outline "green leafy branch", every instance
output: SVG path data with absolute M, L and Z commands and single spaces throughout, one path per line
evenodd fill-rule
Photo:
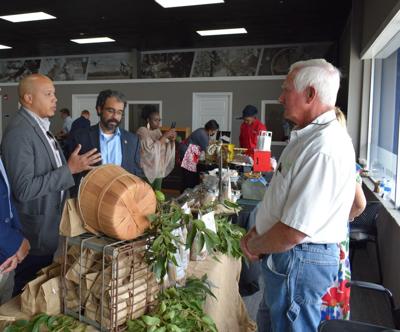
M 147 231 L 147 233 L 153 241 L 150 242 L 149 249 L 146 254 L 147 261 L 152 268 L 156 276 L 161 281 L 167 273 L 168 263 L 171 262 L 177 266 L 178 264 L 174 256 L 178 250 L 177 246 L 181 243 L 180 239 L 175 235 L 173 233 L 174 230 L 183 226 L 190 216 L 184 214 L 179 206 L 172 204 L 160 204 L 159 211 L 155 214 L 149 216 L 150 223 L 150 227 Z
M 151 239 L 146 255 L 148 263 L 152 268 L 157 278 L 162 281 L 168 270 L 168 264 L 173 264 L 178 267 L 175 255 L 178 251 L 178 245 L 185 245 L 187 250 L 192 248 L 194 243 L 199 251 L 205 246 L 210 255 L 220 252 L 239 259 L 242 255 L 240 247 L 240 240 L 245 232 L 245 230 L 229 222 L 227 217 L 216 216 L 216 233 L 206 227 L 205 223 L 199 219 L 193 219 L 192 215 L 185 214 L 182 210 L 180 206 L 174 203 L 166 202 L 164 196 L 160 192 L 156 192 L 157 201 L 157 213 L 148 217 L 151 223 L 147 233 Z M 179 237 L 173 234 L 174 230 L 182 227 L 186 226 L 189 231 L 187 236 L 186 243 L 182 243 Z M 225 200 L 224 205 L 236 211 L 240 211 L 240 206 Z M 208 205 L 201 208 L 202 214 L 212 211 L 215 205 Z
M 215 297 L 211 290 L 209 285 L 206 280 L 206 275 L 200 279 L 192 278 L 188 279 L 185 287 L 180 288 L 172 287 L 165 290 L 159 294 L 158 298 L 159 304 L 151 315 L 144 315 L 137 319 L 127 322 L 128 331 L 141 332 L 185 332 L 198 331 L 217 332 L 216 326 L 213 320 L 209 316 L 204 313 L 203 306 L 207 295 Z
M 80 322 L 69 316 L 61 315 L 52 316 L 43 313 L 35 316 L 30 320 L 18 320 L 13 323 L 5 328 L 3 332 L 37 332 L 41 331 L 58 332 L 82 332 L 86 330 L 86 325 Z
M 235 258 L 239 258 L 243 256 L 242 251 L 240 247 L 240 242 L 241 238 L 246 234 L 246 230 L 237 225 L 231 223 L 228 219 L 228 217 L 220 216 L 215 217 L 217 232 L 219 242 L 216 248 L 216 250 L 227 255 Z

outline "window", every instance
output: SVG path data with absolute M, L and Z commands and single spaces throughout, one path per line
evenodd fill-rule
M 371 141 L 369 155 L 369 167 L 372 172 L 372 176 L 375 180 L 379 180 L 383 183 L 386 190 L 384 194 L 387 198 L 395 202 L 396 206 L 400 206 L 400 202 L 396 197 L 396 191 L 400 189 L 400 178 L 397 170 L 398 166 L 399 132 L 400 96 L 400 49 L 385 58 L 381 59 L 375 58 L 373 62 L 372 97 L 371 136 Z
M 261 105 L 261 120 L 266 126 L 268 131 L 272 131 L 273 134 L 272 139 L 274 143 L 281 142 L 285 142 L 288 140 L 292 126 L 289 122 L 284 119 L 284 109 L 278 100 L 262 100 Z

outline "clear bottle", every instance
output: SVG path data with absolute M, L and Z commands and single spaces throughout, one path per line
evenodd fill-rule
M 387 179 L 383 178 L 380 180 L 379 189 L 379 194 L 383 199 L 384 195 L 384 192 L 386 180 Z
M 389 179 L 385 179 L 387 180 L 384 183 L 383 196 L 384 200 L 390 201 L 388 200 L 392 199 L 390 198 L 391 194 L 391 183 Z

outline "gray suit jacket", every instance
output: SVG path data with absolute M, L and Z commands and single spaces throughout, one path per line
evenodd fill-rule
M 20 219 L 24 236 L 30 241 L 31 247 L 30 255 L 51 255 L 56 251 L 58 244 L 59 225 L 64 201 L 61 201 L 61 190 L 65 191 L 64 198 L 67 189 L 74 185 L 74 179 L 67 165 L 60 146 L 58 145 L 63 165 L 58 168 L 50 145 L 38 123 L 25 109 L 21 108 L 11 120 L 5 131 L 1 146 L 3 162 L 9 176 L 11 187 Z

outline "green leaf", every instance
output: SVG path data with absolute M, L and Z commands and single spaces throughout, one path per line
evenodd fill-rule
M 158 328 L 154 331 L 157 332 L 166 332 L 166 328 L 167 327 L 163 326 Z
M 175 332 L 182 332 L 182 329 L 177 326 L 178 325 L 173 324 L 169 324 L 167 325 L 168 331 Z
M 164 255 L 163 257 L 159 257 L 157 261 L 155 262 L 153 270 L 156 276 L 159 280 L 162 280 L 166 273 L 166 258 Z
M 228 200 L 224 200 L 224 202 L 223 202 L 226 207 L 233 209 L 241 209 L 240 205 L 236 203 L 234 203 Z
M 159 309 L 160 313 L 164 313 L 165 312 L 167 308 L 165 302 L 163 302 L 165 301 L 161 302 L 160 307 L 160 311 Z
M 205 243 L 204 235 L 201 232 L 199 235 L 198 244 L 199 253 L 203 248 Z
M 160 319 L 158 317 L 154 317 L 146 315 L 142 315 L 141 318 L 146 324 L 146 325 L 150 326 L 154 326 L 159 324 L 160 323 Z
M 157 251 L 160 247 L 161 244 L 163 240 L 163 237 L 162 236 L 158 236 L 157 239 L 156 237 L 152 245 L 152 249 L 155 251 Z
M 206 245 L 207 251 L 210 253 L 212 253 L 213 249 L 216 247 L 217 243 L 215 242 L 214 241 L 207 233 L 204 233 L 204 237 Z
M 152 215 L 148 215 L 147 218 L 150 222 L 150 223 L 154 223 L 157 219 L 159 217 L 155 214 L 150 214 Z
M 28 325 L 29 323 L 29 321 L 27 320 L 18 320 L 14 322 L 13 325 L 13 326 L 20 327 L 24 327 Z
M 205 229 L 206 229 L 205 223 L 201 220 L 199 219 L 195 219 L 197 220 L 193 220 L 193 222 L 196 226 L 198 230 L 203 231 Z
M 190 249 L 191 248 L 197 232 L 196 226 L 195 228 L 194 225 L 193 225 L 189 232 L 187 236 L 186 245 L 186 249 Z
M 176 314 L 175 311 L 171 311 L 167 312 L 164 316 L 163 314 L 163 319 L 165 320 L 169 320 L 172 321 L 174 318 Z
M 206 315 L 205 314 L 202 318 L 202 322 L 203 321 L 207 324 L 211 326 L 215 324 L 215 323 L 210 316 Z
M 147 332 L 155 332 L 157 330 L 157 326 L 153 326 L 155 325 L 151 326 L 147 329 Z
M 41 316 L 37 317 L 34 321 L 33 327 L 32 328 L 32 332 L 38 332 L 40 331 L 40 327 L 47 321 L 48 317 L 47 315 L 43 314 Z
M 165 197 L 164 193 L 160 192 L 162 191 L 155 190 L 155 194 L 157 201 L 162 203 L 163 202 L 165 201 Z

